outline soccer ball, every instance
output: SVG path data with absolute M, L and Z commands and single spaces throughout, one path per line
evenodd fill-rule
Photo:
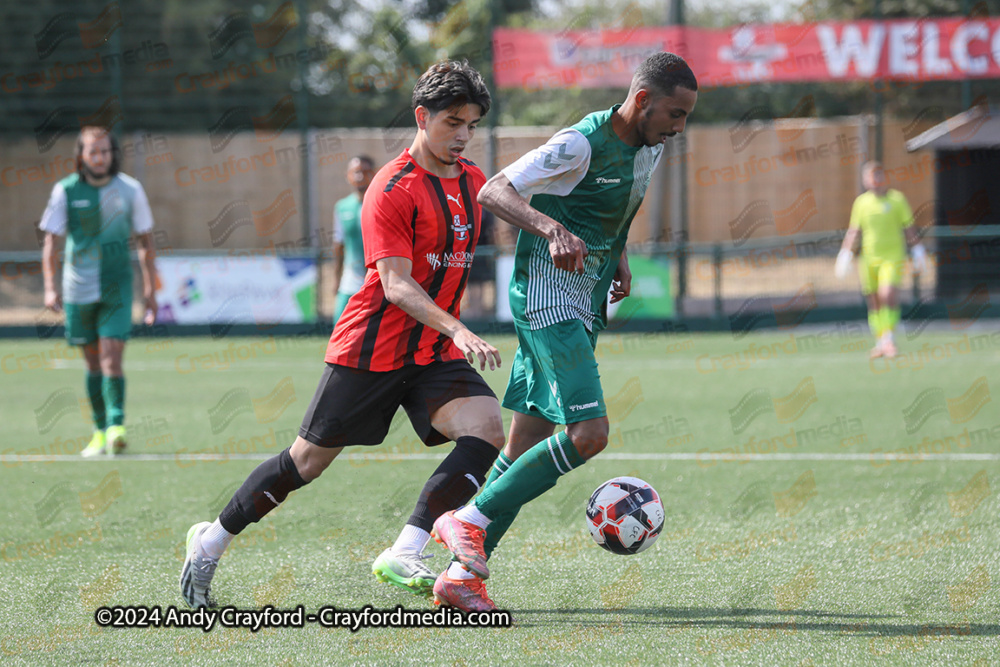
M 588 525 L 593 539 L 602 547 L 613 553 L 624 555 L 637 554 L 647 549 L 656 541 L 664 523 L 664 508 L 657 493 L 646 481 L 633 477 L 616 477 L 599 486 L 590 497 L 586 513 Z

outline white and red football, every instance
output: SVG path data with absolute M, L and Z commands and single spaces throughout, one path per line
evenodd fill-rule
M 634 477 L 616 477 L 599 486 L 590 497 L 586 513 L 588 525 L 593 539 L 602 547 L 614 553 L 624 555 L 637 554 L 647 549 L 656 541 L 664 523 L 664 509 L 658 494 L 647 482 Z

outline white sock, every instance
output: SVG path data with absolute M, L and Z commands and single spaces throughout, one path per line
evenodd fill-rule
M 481 513 L 474 504 L 469 504 L 455 512 L 455 517 L 464 522 L 473 524 L 485 530 L 492 521 Z
M 458 562 L 452 562 L 447 571 L 447 576 L 453 579 L 466 580 L 475 578 L 475 575 L 468 571 Z
M 406 524 L 397 538 L 392 548 L 393 552 L 398 554 L 405 553 L 411 553 L 420 554 L 430 539 L 430 535 L 427 531 L 412 525 Z
M 202 550 L 208 557 L 218 559 L 236 536 L 230 533 L 224 529 L 217 518 L 202 534 L 200 540 L 200 545 Z

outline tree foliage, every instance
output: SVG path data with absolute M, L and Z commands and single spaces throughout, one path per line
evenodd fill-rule
M 72 124 L 97 112 L 116 98 L 122 130 L 203 130 L 245 126 L 247 118 L 264 116 L 288 95 L 313 127 L 389 127 L 407 121 L 413 82 L 430 64 L 441 58 L 464 58 L 488 76 L 491 69 L 491 28 L 501 26 L 556 31 L 662 25 L 667 18 L 664 3 L 654 0 L 574 0 L 556 3 L 531 0 L 420 0 L 408 3 L 362 0 L 269 0 L 252 5 L 233 4 L 227 0 L 136 0 L 128 2 L 100 0 L 38 0 L 32 3 L 4 3 L 0 8 L 0 75 L 3 79 L 0 127 L 7 134 L 44 133 L 46 125 Z M 768 108 L 776 117 L 798 112 L 827 117 L 872 111 L 875 95 L 868 83 L 769 85 L 703 90 L 693 122 L 732 122 L 753 109 Z M 816 21 L 909 16 L 1000 15 L 1000 0 L 803 0 L 780 6 L 784 20 Z M 503 125 L 566 125 L 584 113 L 622 101 L 621 89 L 493 90 L 497 111 L 490 120 Z M 928 107 L 939 107 L 942 117 L 962 110 L 961 83 L 947 82 L 929 84 L 884 84 L 882 96 L 888 113 L 907 118 Z M 685 10 L 689 25 L 717 28 L 775 18 L 774 3 L 750 0 L 737 4 L 708 0 Z M 117 13 L 121 21 L 102 43 L 87 43 L 77 27 Z M 1000 83 L 977 79 L 970 84 L 971 98 L 1000 96 Z

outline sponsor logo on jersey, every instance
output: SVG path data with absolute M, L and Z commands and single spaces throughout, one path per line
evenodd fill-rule
M 454 201 L 459 207 L 460 209 L 463 208 L 460 200 L 459 197 L 451 195 L 446 195 L 446 199 L 450 201 Z
M 595 181 L 596 184 L 617 184 L 621 183 L 621 178 L 614 178 L 614 179 L 602 177 L 597 177 Z
M 431 266 L 436 270 L 443 264 L 449 268 L 466 268 L 472 265 L 474 257 L 474 253 L 465 251 L 456 251 L 458 252 L 444 253 L 443 258 L 441 254 L 432 253 L 428 253 L 425 258 Z

